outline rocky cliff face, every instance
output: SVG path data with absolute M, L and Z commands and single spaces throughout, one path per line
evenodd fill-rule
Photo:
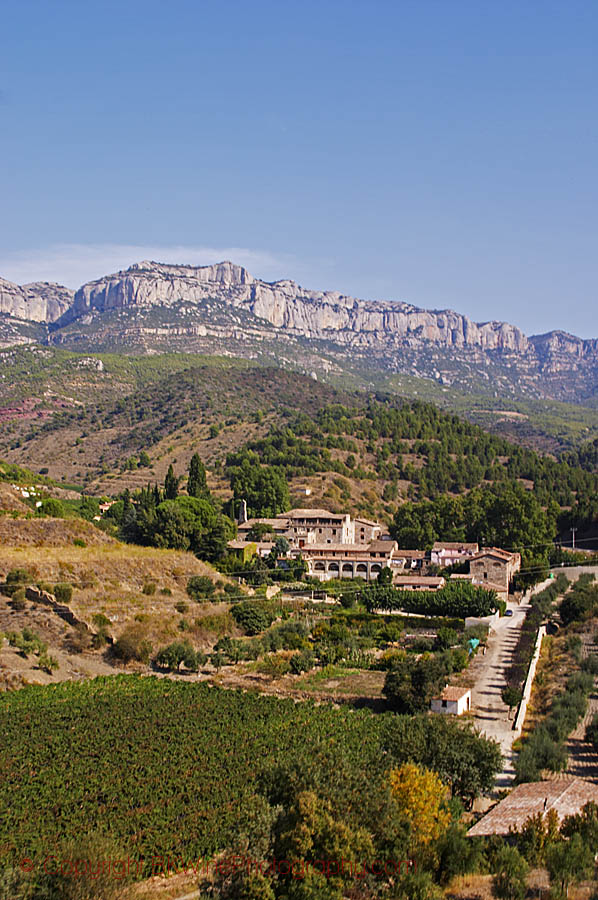
M 0 321 L 0 346 L 40 338 L 21 334 L 24 321 L 49 323 L 48 340 L 79 350 L 116 349 L 126 352 L 164 352 L 169 350 L 236 355 L 298 365 L 326 373 L 333 365 L 358 367 L 361 371 L 393 372 L 427 377 L 468 391 L 555 398 L 579 403 L 598 394 L 598 340 L 584 340 L 560 331 L 528 337 L 517 328 L 501 321 L 477 323 L 451 310 L 423 310 L 403 302 L 362 300 L 336 292 L 309 291 L 289 279 L 270 283 L 252 277 L 243 267 L 227 262 L 201 267 L 144 262 L 84 285 L 74 294 L 58 285 L 40 284 L 20 286 L 0 281 L 0 312 L 9 312 L 11 326 Z
M 399 346 L 406 340 L 434 342 L 445 347 L 479 347 L 484 350 L 505 349 L 523 353 L 529 348 L 528 340 L 518 328 L 501 322 L 478 324 L 453 311 L 425 311 L 403 302 L 365 301 L 335 292 L 319 292 L 304 289 L 293 281 L 266 282 L 253 278 L 244 268 L 228 262 L 206 267 L 172 266 L 143 261 L 120 273 L 86 284 L 76 292 L 73 305 L 59 324 L 67 324 L 94 310 L 101 311 L 131 307 L 168 306 L 182 301 L 193 303 L 216 297 L 233 306 L 245 308 L 277 328 L 300 337 L 329 340 L 346 344 Z
M 0 312 L 15 318 L 32 322 L 53 323 L 68 310 L 73 301 L 74 292 L 65 287 L 54 283 L 36 282 L 20 286 L 0 278 Z

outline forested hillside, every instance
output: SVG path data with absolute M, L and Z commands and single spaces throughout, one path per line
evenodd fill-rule
M 598 471 L 598 439 L 582 444 L 579 448 L 562 453 L 562 459 L 573 466 L 577 466 L 586 470 L 594 472 Z
M 102 394 L 28 419 L 8 418 L 0 447 L 7 460 L 75 485 L 92 494 L 118 495 L 128 487 L 133 493 L 149 483 L 162 483 L 171 463 L 177 476 L 184 476 L 195 452 L 207 468 L 210 489 L 221 504 L 231 497 L 246 499 L 251 515 L 277 514 L 292 505 L 318 505 L 386 520 L 403 546 L 426 546 L 438 538 L 468 539 L 513 546 L 550 543 L 558 532 L 575 524 L 590 534 L 597 515 L 598 478 L 595 441 L 555 458 L 511 442 L 425 402 L 402 399 L 389 394 L 342 391 L 287 371 L 243 365 L 220 360 L 180 370 L 178 357 L 154 363 L 152 379 L 138 360 L 116 362 Z M 67 357 L 57 367 L 54 376 L 68 363 L 87 380 L 90 372 L 78 358 Z M 93 375 L 103 385 L 104 372 Z

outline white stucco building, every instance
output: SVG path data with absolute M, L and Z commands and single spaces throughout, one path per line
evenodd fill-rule
M 440 696 L 431 700 L 431 711 L 442 714 L 447 714 L 460 715 L 471 710 L 471 693 L 470 689 L 451 686 L 446 686 Z

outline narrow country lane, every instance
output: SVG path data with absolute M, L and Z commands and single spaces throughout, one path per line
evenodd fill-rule
M 472 666 L 471 673 L 475 680 L 472 690 L 472 702 L 477 728 L 486 736 L 499 742 L 504 759 L 503 772 L 497 777 L 497 786 L 506 787 L 514 777 L 512 745 L 514 739 L 513 720 L 501 698 L 502 691 L 506 684 L 506 674 L 511 664 L 523 621 L 530 607 L 529 598 L 527 594 L 520 604 L 509 603 L 507 607 L 513 611 L 513 617 L 502 617 L 490 631 L 487 649 L 485 655 L 478 654 Z

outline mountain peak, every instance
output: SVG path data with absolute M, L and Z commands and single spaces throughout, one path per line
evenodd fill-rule
M 245 268 L 228 260 L 213 264 L 202 266 L 197 266 L 190 264 L 171 264 L 148 260 L 132 264 L 125 272 L 117 274 L 143 273 L 144 275 L 171 276 L 183 278 L 195 278 L 203 283 L 208 282 L 238 284 L 250 284 L 255 280 Z
M 51 282 L 33 282 L 21 286 L 4 279 L 0 278 L 0 312 L 17 319 L 45 323 L 54 322 L 68 309 L 73 301 L 74 292 L 64 286 Z

